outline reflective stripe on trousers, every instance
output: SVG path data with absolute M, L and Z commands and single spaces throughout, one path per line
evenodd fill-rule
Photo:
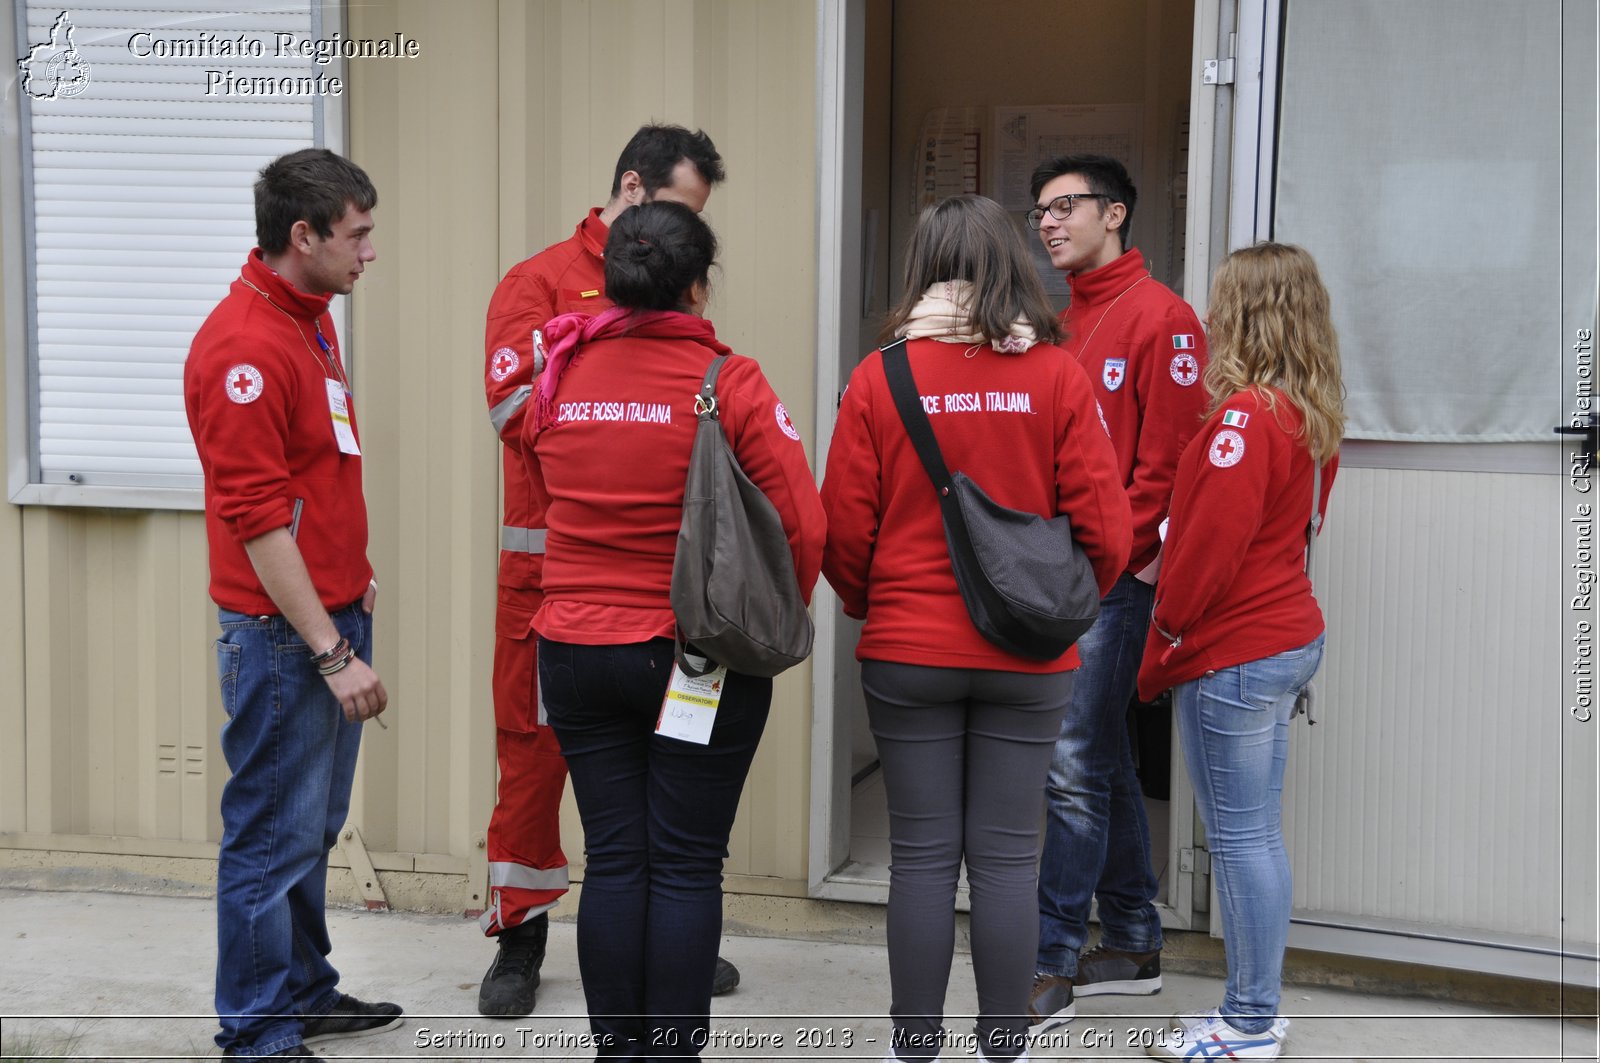
M 566 890 L 569 886 L 568 866 L 543 869 L 507 862 L 489 862 L 489 886 L 536 890 Z
M 546 552 L 547 528 L 526 528 L 502 525 L 500 535 L 500 550 L 533 554 L 542 554 Z

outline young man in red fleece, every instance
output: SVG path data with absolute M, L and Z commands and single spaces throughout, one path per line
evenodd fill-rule
M 265 166 L 255 187 L 258 243 L 227 295 L 199 329 L 184 367 L 185 404 L 204 475 L 212 593 L 223 633 L 216 645 L 226 723 L 220 741 L 231 775 L 221 794 L 223 833 L 218 860 L 216 1006 L 222 1030 L 216 1039 L 229 1057 L 312 1057 L 306 1043 L 387 1030 L 401 1023 L 398 1005 L 367 1003 L 339 992 L 325 917 L 326 860 L 348 811 L 362 724 L 386 710 L 387 693 L 371 666 L 374 583 L 368 558 L 359 440 L 346 371 L 327 305 L 334 294 L 348 294 L 375 253 L 370 236 L 377 195 L 362 169 L 327 150 L 307 148 Z
M 567 772 L 554 733 L 542 719 L 537 690 L 536 640 L 531 621 L 541 605 L 547 500 L 530 483 L 518 451 L 526 404 L 545 361 L 541 328 L 553 317 L 570 312 L 597 314 L 613 305 L 605 294 L 603 254 L 611 223 L 627 208 L 656 199 L 681 203 L 698 213 L 724 175 L 721 157 L 707 134 L 671 125 L 645 125 L 636 132 L 618 157 L 609 202 L 589 211 L 572 236 L 513 266 L 494 291 L 487 315 L 485 385 L 491 421 L 503 442 L 504 489 L 493 687 L 499 773 L 498 799 L 487 833 L 491 901 L 480 922 L 485 934 L 498 940 L 498 951 L 480 986 L 479 1011 L 486 1016 L 521 1017 L 533 1012 L 548 932 L 548 912 L 568 889 L 567 862 L 560 845 L 559 808 Z M 715 991 L 728 992 L 740 978 L 734 966 L 719 959 Z
M 1126 726 L 1151 612 L 1161 525 L 1169 507 L 1178 457 L 1201 424 L 1207 397 L 1201 382 L 1206 341 L 1192 308 L 1150 275 L 1140 251 L 1127 245 L 1137 193 L 1122 163 L 1101 155 L 1067 155 L 1043 162 L 1030 182 L 1035 208 L 1028 215 L 1055 267 L 1067 273 L 1071 289 L 1063 346 L 1077 357 L 1092 383 L 1132 507 L 1133 539 L 1129 565 L 1103 601 L 1097 622 L 1076 645 L 1083 660 L 1047 783 L 1048 814 L 1040 874 L 1040 935 L 1030 1019 L 1037 1030 L 1064 1022 L 1074 1016 L 1074 997 L 1114 993 L 1147 994 L 1160 990 L 1161 925 L 1153 902 L 1158 884 L 1151 867 L 1149 829 Z M 1083 955 L 1091 899 L 1098 897 L 1101 932 L 1098 945 Z

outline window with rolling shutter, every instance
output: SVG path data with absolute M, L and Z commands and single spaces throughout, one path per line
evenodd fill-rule
M 226 291 L 255 240 L 252 186 L 261 166 L 283 153 L 325 143 L 329 120 L 342 105 L 339 67 L 308 58 L 303 44 L 325 38 L 323 5 L 315 0 L 221 4 L 186 0 L 102 1 L 83 9 L 19 0 L 17 7 L 19 142 L 25 284 L 29 469 L 22 479 L 13 455 L 12 500 L 101 505 L 198 507 L 201 472 L 184 413 L 181 370 L 193 334 Z

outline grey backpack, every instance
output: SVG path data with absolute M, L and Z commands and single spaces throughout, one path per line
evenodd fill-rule
M 688 675 L 701 675 L 720 664 L 737 673 L 771 678 L 805 659 L 811 653 L 815 629 L 800 592 L 789 545 L 778 511 L 741 468 L 720 423 L 715 384 L 726 355 L 712 359 L 695 405 L 698 422 L 688 472 L 669 596 L 677 623 L 677 664 Z M 701 667 L 685 658 L 691 654 L 711 661 Z

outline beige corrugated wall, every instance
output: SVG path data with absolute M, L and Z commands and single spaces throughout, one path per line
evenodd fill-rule
M 477 867 L 494 788 L 493 723 L 489 695 L 498 521 L 498 448 L 487 420 L 481 383 L 483 316 L 492 287 L 510 264 L 569 234 L 583 214 L 606 197 L 617 152 L 637 125 L 656 118 L 704 128 L 719 144 L 730 174 L 706 211 L 724 246 L 710 315 L 734 349 L 759 357 L 800 427 L 814 424 L 815 190 L 815 6 L 805 0 L 646 0 L 533 3 L 391 1 L 350 4 L 346 32 L 359 39 L 402 32 L 422 45 L 418 60 L 349 63 L 349 151 L 379 187 L 377 259 L 354 296 L 350 348 L 363 435 L 374 563 L 380 582 L 376 666 L 393 696 L 387 732 L 369 724 L 351 817 L 380 871 L 436 873 L 381 876 L 397 905 L 473 906 L 464 875 Z M 125 882 L 147 874 L 202 884 L 219 835 L 218 795 L 224 778 L 202 519 L 199 514 L 4 507 L 0 512 L 0 868 L 28 868 L 57 883 L 88 866 Z M 809 668 L 783 676 L 731 848 L 730 889 L 797 894 L 804 890 L 810 705 Z M 581 838 L 568 808 L 568 853 L 581 855 Z

